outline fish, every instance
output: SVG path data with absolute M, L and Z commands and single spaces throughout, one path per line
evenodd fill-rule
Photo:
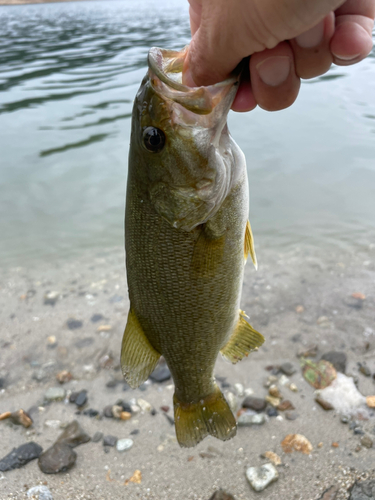
M 249 254 L 257 267 L 252 231 L 248 220 L 249 196 L 245 156 L 228 132 L 227 116 L 238 88 L 240 74 L 233 74 L 223 82 L 205 87 L 187 87 L 182 82 L 182 74 L 187 48 L 180 51 L 152 48 L 148 55 L 148 70 L 136 95 L 133 107 L 126 196 L 125 225 L 126 268 L 130 307 L 121 347 L 121 365 L 124 378 L 133 389 L 148 379 L 162 355 L 171 371 L 175 386 L 173 399 L 176 436 L 181 447 L 193 447 L 209 434 L 225 442 L 236 434 L 236 420 L 214 377 L 214 367 L 219 353 L 235 364 L 263 344 L 265 338 L 248 323 L 246 314 L 239 308 L 245 263 Z

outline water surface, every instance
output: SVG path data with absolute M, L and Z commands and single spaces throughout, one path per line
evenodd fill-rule
M 73 257 L 86 248 L 101 249 L 123 244 L 123 218 L 131 108 L 135 93 L 145 72 L 147 51 L 152 45 L 178 49 L 188 43 L 190 37 L 186 0 L 181 0 L 119 0 L 0 7 L 0 265 L 21 265 Z M 351 253 L 369 248 L 375 240 L 375 53 L 365 61 L 352 68 L 332 68 L 328 75 L 304 83 L 297 104 L 278 114 L 259 110 L 243 115 L 231 113 L 229 121 L 232 134 L 247 156 L 251 199 L 251 221 L 258 244 L 287 249 L 299 244 Z

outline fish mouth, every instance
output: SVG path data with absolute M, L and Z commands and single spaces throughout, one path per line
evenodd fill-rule
M 187 86 L 182 83 L 182 74 L 184 62 L 187 55 L 187 47 L 180 51 L 167 50 L 155 47 L 150 49 L 148 56 L 149 71 L 151 83 L 155 91 L 162 96 L 172 100 L 195 114 L 202 115 L 210 114 L 214 111 L 226 116 L 230 108 L 236 94 L 240 78 L 241 70 L 239 67 L 228 79 L 210 86 L 191 87 Z

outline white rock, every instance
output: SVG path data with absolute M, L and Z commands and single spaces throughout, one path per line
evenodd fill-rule
M 47 401 L 53 401 L 60 400 L 64 399 L 65 395 L 65 389 L 64 389 L 60 387 L 52 387 L 48 389 L 47 390 L 44 396 Z
M 48 488 L 46 486 L 42 485 L 38 485 L 29 489 L 27 492 L 27 496 L 29 499 L 38 500 L 53 500 L 53 498 L 52 494 Z
M 124 438 L 126 439 L 119 439 L 117 442 L 116 447 L 119 452 L 120 450 L 120 452 L 129 450 L 133 445 L 134 444 L 132 439 L 128 439 Z
M 253 389 L 249 388 L 246 388 L 244 391 L 244 395 L 245 397 L 253 395 L 254 393 Z
M 315 392 L 315 394 L 319 395 L 322 399 L 333 406 L 336 411 L 342 414 L 353 416 L 357 415 L 359 413 L 366 413 L 366 399 L 358 390 L 354 383 L 353 378 L 347 376 L 339 372 L 338 371 L 337 377 L 329 386 L 324 389 Z
M 55 429 L 59 429 L 61 426 L 62 422 L 58 420 L 46 420 L 44 423 L 45 426 L 49 428 Z
M 276 481 L 279 476 L 278 472 L 272 464 L 268 463 L 260 467 L 249 467 L 246 471 L 246 477 L 248 481 L 255 491 L 262 491 L 272 482 Z
M 233 413 L 234 413 L 238 410 L 239 406 L 239 403 L 238 399 L 231 391 L 227 391 L 225 394 L 225 397 L 227 401 L 229 406 Z
M 285 375 L 284 374 L 282 375 L 281 376 L 279 380 L 280 385 L 284 386 L 289 383 L 289 378 Z
M 234 386 L 234 388 L 236 392 L 237 396 L 242 397 L 244 393 L 244 388 L 243 384 L 239 383 L 235 383 Z
M 140 407 L 142 411 L 151 411 L 152 407 L 152 405 L 145 400 L 140 398 L 137 401 L 138 406 Z
M 257 413 L 243 412 L 239 417 L 237 422 L 239 426 L 261 425 L 265 423 L 267 419 L 265 414 L 263 413 Z

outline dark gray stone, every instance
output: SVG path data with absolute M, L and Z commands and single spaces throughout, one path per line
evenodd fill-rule
M 71 330 L 73 330 L 81 328 L 83 326 L 83 322 L 79 320 L 77 320 L 73 318 L 69 318 L 66 323 L 68 328 Z
M 135 435 L 139 434 L 140 430 L 139 432 L 139 429 L 135 429 L 131 431 L 130 434 L 131 435 Z
M 43 450 L 42 447 L 34 442 L 30 442 L 22 445 L 17 448 L 15 448 L 7 455 L 0 460 L 0 471 L 3 472 L 14 469 L 19 468 L 25 465 L 30 461 L 39 458 Z
M 286 411 L 285 414 L 285 418 L 292 421 L 297 419 L 299 415 L 298 414 L 296 411 L 290 410 L 292 411 Z
M 61 442 L 57 442 L 50 448 L 40 455 L 38 462 L 39 467 L 41 471 L 47 474 L 54 474 L 67 471 L 73 467 L 75 463 L 77 456 L 76 452 L 68 444 Z
M 113 447 L 116 445 L 118 438 L 114 436 L 110 435 L 108 435 L 103 438 L 103 446 L 108 446 Z
M 254 396 L 249 396 L 244 399 L 242 406 L 243 408 L 247 408 L 253 410 L 257 412 L 261 412 L 264 411 L 267 405 L 267 401 L 265 399 L 253 397 Z
M 83 410 L 83 415 L 93 418 L 97 417 L 99 415 L 99 411 L 91 408 L 84 411 Z
M 101 441 L 103 437 L 103 433 L 99 431 L 97 432 L 96 432 L 92 438 L 92 442 L 99 442 Z
M 280 369 L 285 375 L 289 376 L 293 375 L 296 371 L 296 369 L 293 364 L 289 362 L 286 362 L 280 365 Z
M 91 322 L 95 323 L 100 321 L 104 319 L 104 316 L 101 314 L 94 314 L 91 318 Z
M 325 360 L 331 363 L 338 372 L 344 373 L 346 372 L 347 356 L 344 352 L 332 351 L 330 351 L 322 355 L 321 360 Z
M 349 500 L 375 500 L 375 480 L 368 480 L 361 482 L 356 482 L 350 490 L 350 495 Z
M 68 425 L 63 432 L 59 437 L 56 443 L 62 443 L 66 444 L 72 448 L 90 441 L 90 436 L 84 431 L 76 419 Z
M 157 365 L 157 366 L 153 372 L 150 376 L 150 377 L 154 382 L 161 383 L 165 381 L 170 380 L 171 376 L 171 373 L 166 363 L 165 362 Z
M 87 401 L 87 390 L 81 390 L 78 394 L 74 402 L 74 403 L 79 407 L 83 406 Z
M 215 492 L 214 493 L 210 498 L 209 500 L 235 500 L 235 498 L 230 494 L 220 489 Z
M 113 418 L 112 405 L 109 405 L 105 407 L 103 411 L 103 415 L 107 418 Z

